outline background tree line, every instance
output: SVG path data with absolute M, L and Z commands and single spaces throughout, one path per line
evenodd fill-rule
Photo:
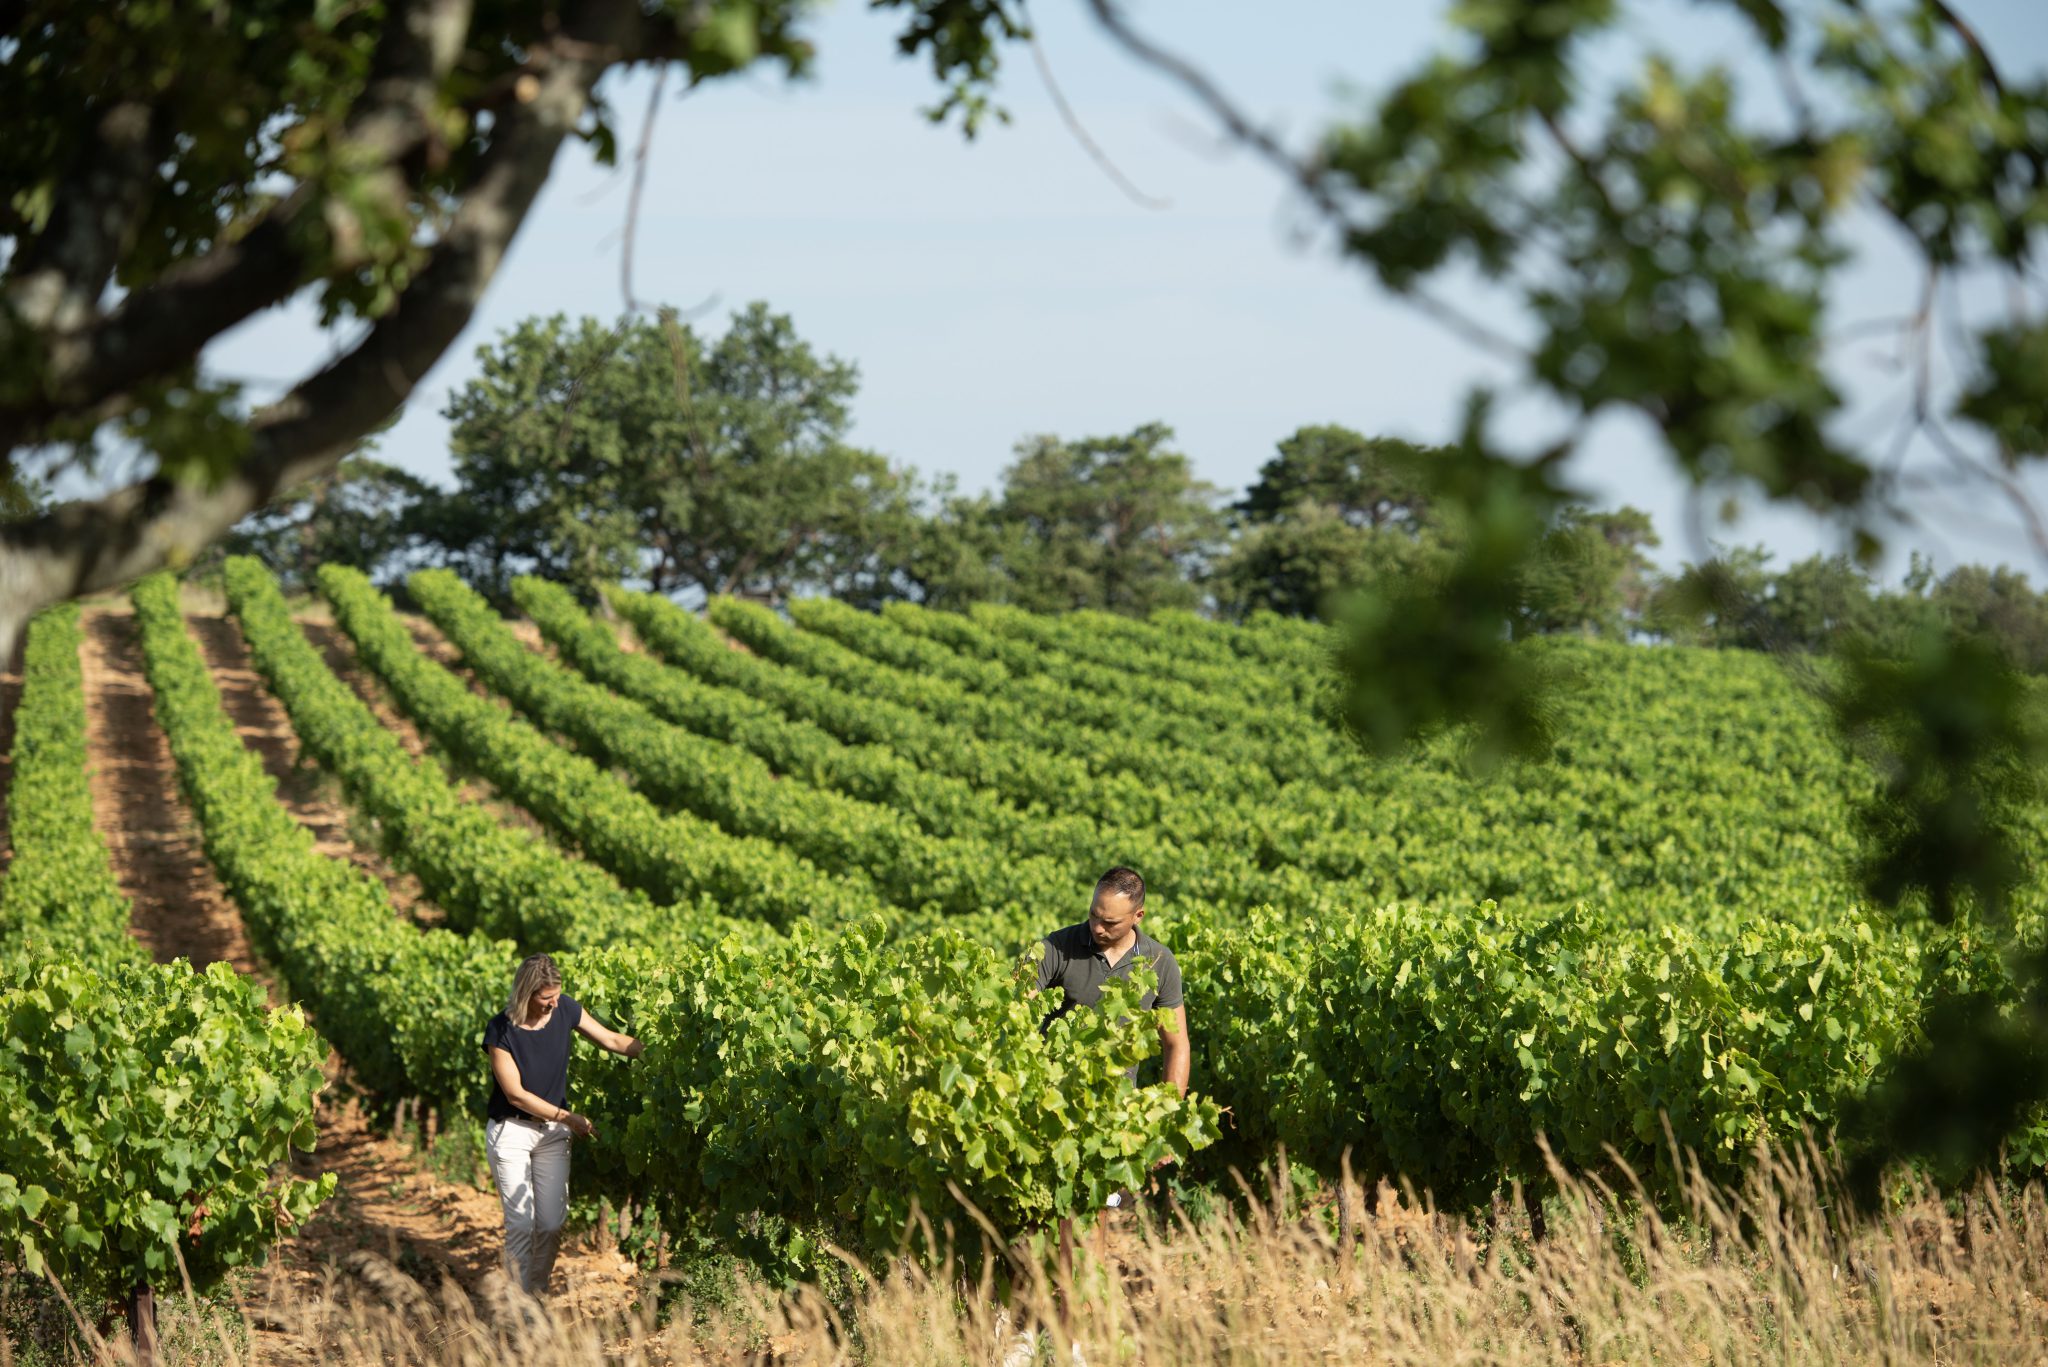
M 514 575 L 539 571 L 592 595 L 603 581 L 634 579 L 667 594 L 736 594 L 772 601 L 816 591 L 871 605 L 895 597 L 951 608 L 992 600 L 1043 610 L 1098 608 L 1141 615 L 1163 607 L 1205 607 L 1232 619 L 1263 611 L 1301 617 L 1327 615 L 1343 592 L 1430 582 L 1464 555 L 1471 533 L 1454 506 L 1431 494 L 1447 451 L 1325 424 L 1289 433 L 1236 502 L 1198 478 L 1162 423 L 1107 437 L 1026 437 L 992 494 L 963 495 L 948 479 L 929 480 L 847 440 L 859 373 L 852 362 L 816 351 L 785 317 L 755 302 L 712 340 L 669 319 L 530 318 L 480 350 L 481 372 L 448 403 L 457 486 L 445 491 L 362 450 L 336 470 L 237 527 L 225 549 L 258 555 L 289 583 L 304 587 L 319 563 L 340 560 L 396 581 L 418 564 L 448 564 L 502 602 Z M 1823 653 L 1852 638 L 1896 655 L 1928 628 L 1984 639 L 2021 670 L 2048 672 L 2048 598 L 2012 569 L 1962 565 L 1940 577 L 1920 558 L 1898 588 L 1883 588 L 1848 556 L 1815 556 L 1775 570 L 1764 547 L 1735 548 L 1666 576 L 1648 558 L 1660 541 L 1647 513 L 1566 505 L 1553 514 L 1534 558 L 1516 573 L 1509 629 L 1518 636 L 1566 633 Z

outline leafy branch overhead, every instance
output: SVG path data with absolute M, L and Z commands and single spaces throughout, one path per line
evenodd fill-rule
M 615 127 L 598 83 L 611 70 L 640 63 L 675 64 L 692 84 L 766 66 L 798 76 L 814 57 L 801 0 L 641 3 L 637 0 L 392 0 L 366 5 L 250 0 L 216 6 L 75 6 L 30 0 L 0 9 L 0 110 L 13 134 L 0 151 L 0 484 L 13 488 L 132 444 L 155 459 L 145 479 L 101 498 L 62 505 L 0 527 L 0 645 L 10 646 L 37 607 L 189 560 L 246 514 L 322 475 L 396 411 L 468 322 L 567 139 L 583 140 L 603 162 L 615 156 Z M 902 50 L 927 56 L 947 96 L 939 109 L 971 132 L 987 114 L 1000 43 L 1021 33 L 1021 11 L 998 0 L 889 0 L 904 16 Z M 301 296 L 354 339 L 330 362 L 253 410 L 234 381 L 207 373 L 203 353 L 216 337 L 266 309 Z

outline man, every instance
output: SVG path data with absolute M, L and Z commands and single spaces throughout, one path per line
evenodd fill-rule
M 1158 986 L 1142 995 L 1141 1009 L 1170 1009 L 1172 1019 L 1160 1029 L 1165 1077 L 1184 1097 L 1188 1089 L 1191 1057 L 1181 972 L 1171 951 L 1141 930 L 1145 895 L 1144 879 L 1134 870 L 1119 866 L 1103 874 L 1096 884 L 1087 920 L 1046 935 L 1037 981 L 1040 992 L 1057 985 L 1063 992 L 1063 1002 L 1047 1017 L 1048 1021 L 1077 1007 L 1094 1007 L 1100 999 L 1103 984 L 1111 978 L 1128 978 L 1132 965 L 1141 958 L 1153 966 Z

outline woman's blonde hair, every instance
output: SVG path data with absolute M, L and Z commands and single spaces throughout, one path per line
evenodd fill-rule
M 508 1017 L 515 1025 L 524 1024 L 533 996 L 548 988 L 561 986 L 562 980 L 559 968 L 549 954 L 533 954 L 521 962 L 515 974 L 507 1008 Z

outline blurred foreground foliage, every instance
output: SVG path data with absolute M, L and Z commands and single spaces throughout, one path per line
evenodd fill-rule
M 1653 433 L 1665 459 L 1699 489 L 1800 507 L 1843 528 L 1854 561 L 1875 563 L 1886 527 L 1912 522 L 1914 488 L 1898 455 L 1913 446 L 1938 454 L 1963 488 L 2028 509 L 2012 477 L 2048 451 L 2039 415 L 2048 409 L 2048 327 L 2026 303 L 2048 209 L 2048 81 L 2003 71 L 1970 24 L 1945 3 L 1783 5 L 1763 0 L 1701 6 L 1740 26 L 1750 48 L 1739 65 L 1693 64 L 1651 51 L 1630 80 L 1595 78 L 1595 55 L 1637 12 L 1613 0 L 1476 0 L 1453 8 L 1456 42 L 1297 159 L 1268 144 L 1334 228 L 1343 253 L 1382 284 L 1520 361 L 1530 387 L 1576 423 L 1564 442 L 1533 462 L 1503 449 L 1482 421 L 1489 395 L 1477 394 L 1456 458 L 1426 466 L 1428 497 L 1471 532 L 1425 586 L 1368 586 L 1342 609 L 1348 713 L 1364 739 L 1380 750 L 1453 721 L 1472 725 L 1478 755 L 1542 752 L 1545 680 L 1514 649 L 1515 584 L 1536 560 L 1549 517 L 1572 495 L 1555 474 L 1560 455 L 1593 419 L 1624 414 Z M 2036 691 L 2008 658 L 1965 631 L 1928 629 L 1881 650 L 1851 647 L 1839 675 L 1811 674 L 1848 738 L 1874 758 L 1885 780 L 1865 811 L 1870 895 L 1947 920 L 1968 912 L 2002 924 L 2007 895 L 2033 853 L 2024 814 L 2037 796 L 2042 737 Z M 2040 974 L 2022 972 L 2020 1001 L 1946 1005 L 1921 1068 L 1901 1070 L 1891 1104 L 1871 1111 L 1895 1154 L 1938 1152 L 1949 1165 L 1987 1162 L 2021 1106 L 2048 1094 Z M 1920 309 L 1899 327 L 1918 347 L 1907 418 L 1898 433 L 1864 446 L 1846 436 L 1847 399 L 1827 368 L 1830 288 L 1853 258 L 1851 234 L 1875 218 L 1904 242 L 1925 282 Z M 1969 343 L 1945 405 L 1933 381 L 1927 329 L 1944 295 L 1988 278 L 2013 302 L 1997 315 L 1961 319 Z M 1437 288 L 1477 278 L 1527 335 L 1501 336 L 1446 303 Z M 1708 568 L 1693 601 L 1737 622 L 1754 616 L 1727 574 Z

